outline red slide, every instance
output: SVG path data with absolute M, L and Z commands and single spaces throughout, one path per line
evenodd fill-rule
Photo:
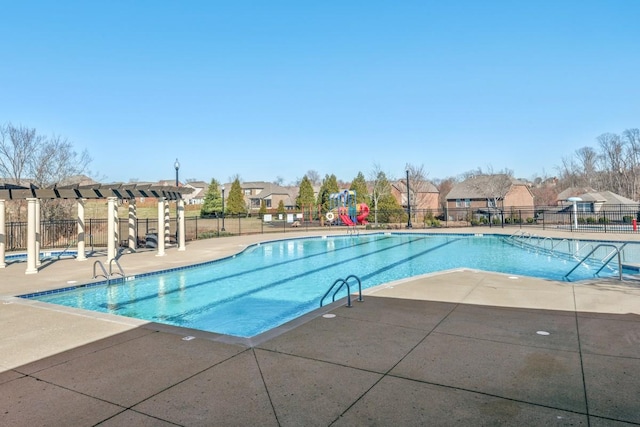
M 368 205 L 364 203 L 360 205 L 360 213 L 361 214 L 356 217 L 358 224 L 365 224 L 367 223 L 366 218 L 368 217 L 370 210 L 368 206 Z
M 340 214 L 339 216 L 342 222 L 347 225 L 350 226 L 356 225 L 354 223 L 349 216 L 344 214 Z

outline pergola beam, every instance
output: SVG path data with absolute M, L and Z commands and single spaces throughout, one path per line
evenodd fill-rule
M 47 199 L 57 199 L 76 200 L 78 204 L 78 260 L 84 260 L 84 239 L 85 235 L 84 222 L 84 200 L 95 199 L 107 199 L 109 207 L 108 256 L 109 260 L 115 257 L 115 246 L 119 240 L 115 227 L 117 220 L 116 200 L 134 200 L 139 197 L 154 198 L 158 199 L 158 256 L 165 256 L 164 245 L 164 227 L 167 226 L 164 216 L 164 208 L 168 201 L 177 201 L 178 229 L 179 240 L 177 244 L 179 250 L 184 250 L 184 201 L 181 195 L 190 193 L 194 189 L 187 187 L 163 186 L 148 184 L 121 184 L 123 183 L 81 185 L 77 184 L 39 188 L 33 185 L 28 187 L 5 183 L 0 183 L 0 198 L 3 202 L 0 206 L 2 213 L 0 217 L 0 239 L 2 239 L 5 219 L 4 214 L 5 202 L 9 200 L 28 200 L 28 205 L 27 274 L 37 273 L 39 262 L 39 201 Z M 0 267 L 5 266 L 4 251 L 5 247 L 2 243 L 0 250 Z M 129 212 L 135 216 L 135 208 Z M 131 235 L 129 239 L 131 245 Z

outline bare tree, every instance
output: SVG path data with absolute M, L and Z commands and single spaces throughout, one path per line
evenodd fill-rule
M 575 156 L 577 160 L 575 167 L 580 178 L 580 185 L 585 185 L 591 187 L 593 187 L 598 177 L 598 168 L 599 154 L 591 147 L 583 147 L 575 151 Z
M 624 164 L 623 154 L 624 150 L 622 140 L 618 134 L 606 133 L 599 136 L 597 140 L 602 151 L 601 158 L 603 174 L 602 173 L 603 181 L 599 187 L 610 189 L 614 189 L 618 194 L 622 193 Z
M 408 176 L 409 182 L 404 185 L 408 185 L 410 201 L 412 210 L 415 212 L 416 208 L 424 203 L 428 195 L 431 184 L 427 179 L 427 174 L 424 169 L 424 165 L 417 166 L 410 164 L 406 164 L 406 171 L 408 171 Z
M 316 186 L 321 184 L 322 182 L 322 178 L 319 172 L 315 170 L 308 170 L 306 174 L 308 180 L 310 181 L 312 185 Z
M 74 151 L 71 143 L 66 139 L 56 136 L 48 138 L 38 134 L 35 129 L 9 124 L 0 127 L 0 175 L 18 185 L 34 184 L 39 187 L 47 187 L 56 184 L 64 184 L 71 177 L 85 172 L 91 160 L 86 150 L 80 154 Z M 61 201 L 43 201 L 42 210 L 43 218 L 53 218 L 68 215 L 71 204 Z M 17 208 L 17 219 L 20 220 L 23 209 Z
M 439 194 L 439 205 L 444 211 L 447 205 L 447 200 L 446 198 L 448 194 L 452 189 L 457 182 L 457 179 L 454 177 L 448 177 L 444 179 L 437 180 L 434 184 L 438 190 Z
M 626 154 L 625 155 L 626 162 L 625 181 L 627 184 L 627 197 L 629 197 L 633 200 L 637 200 L 637 192 L 638 180 L 640 172 L 640 129 L 636 128 L 632 129 L 628 129 L 623 132 L 623 142 L 624 140 Z
M 31 156 L 45 143 L 46 139 L 42 136 L 37 134 L 35 129 L 30 129 L 22 126 L 16 127 L 10 124 L 4 126 L 0 126 L 0 173 L 6 179 L 11 179 L 15 185 L 24 185 L 27 178 L 34 178 L 30 175 L 32 171 L 29 169 Z
M 391 194 L 391 184 L 387 176 L 378 163 L 374 163 L 373 168 L 370 173 L 371 197 L 374 213 L 374 223 L 377 228 L 378 222 L 378 206 L 381 199 Z

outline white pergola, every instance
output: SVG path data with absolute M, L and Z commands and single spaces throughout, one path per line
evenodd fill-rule
M 40 263 L 40 201 L 46 199 L 66 199 L 77 200 L 77 261 L 86 261 L 85 246 L 85 225 L 84 204 L 87 199 L 107 199 L 107 263 L 116 258 L 118 243 L 120 239 L 118 228 L 118 201 L 127 200 L 129 205 L 128 247 L 135 250 L 137 243 L 137 234 L 136 197 L 156 198 L 158 202 L 158 225 L 157 256 L 165 256 L 165 234 L 168 238 L 169 228 L 168 201 L 177 201 L 178 231 L 178 251 L 185 251 L 185 230 L 183 193 L 191 192 L 192 188 L 187 188 L 146 184 L 102 184 L 55 186 L 51 188 L 23 187 L 4 183 L 0 188 L 0 268 L 6 267 L 6 217 L 5 212 L 7 200 L 27 200 L 27 265 L 25 274 L 37 274 Z

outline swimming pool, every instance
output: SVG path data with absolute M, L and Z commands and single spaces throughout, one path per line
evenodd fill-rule
M 320 299 L 334 281 L 354 273 L 361 279 L 363 288 L 426 273 L 459 268 L 468 268 L 559 280 L 577 264 L 575 258 L 556 256 L 512 246 L 505 237 L 487 235 L 385 234 L 337 236 L 284 240 L 253 245 L 236 256 L 183 269 L 137 277 L 131 280 L 120 280 L 97 286 L 81 286 L 51 294 L 22 296 L 46 302 L 241 337 L 252 337 L 318 308 Z M 595 270 L 584 264 L 572 274 L 572 280 L 592 278 Z

